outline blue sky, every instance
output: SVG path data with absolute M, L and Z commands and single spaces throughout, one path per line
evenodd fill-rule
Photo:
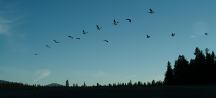
M 211 50 L 216 50 L 215 43 L 216 31 L 215 27 L 216 23 L 215 19 L 216 15 L 215 9 L 216 1 L 212 0 L 137 0 L 0 0 L 0 80 L 17 81 L 32 84 L 46 84 L 55 82 L 64 84 L 67 79 L 72 83 L 77 83 L 81 84 L 85 81 L 89 85 L 99 83 L 104 84 L 117 82 L 140 81 L 163 80 L 163 76 L 165 72 L 167 61 L 174 63 L 179 54 L 184 54 L 188 59 L 193 58 L 193 52 L 196 46 L 202 49 L 208 48 Z M 152 8 L 156 13 L 152 15 L 148 14 L 148 8 Z M 120 22 L 116 27 L 112 24 L 113 18 Z M 101 31 L 96 31 L 96 24 L 103 26 Z M 81 38 L 81 40 L 69 39 L 68 35 Z M 170 37 L 171 32 L 177 33 L 174 38 Z M 125 21 L 126 18 L 132 18 L 132 23 Z M 52 42 L 53 39 L 62 42 L 58 44 Z M 90 33 L 82 35 L 83 29 Z M 110 40 L 108 45 L 101 40 Z M 150 35 L 151 39 L 146 39 L 146 34 Z M 52 47 L 49 49 L 44 46 L 48 44 Z M 35 57 L 34 53 L 40 54 Z M 203 35 L 208 32 L 208 36 Z

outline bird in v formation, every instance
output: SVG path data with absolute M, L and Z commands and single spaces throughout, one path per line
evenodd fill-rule
M 118 25 L 119 23 L 120 22 L 114 19 L 113 21 L 113 25 Z
M 124 19 L 131 23 L 132 21 L 132 19 L 128 19 L 130 18 L 126 19 Z
M 69 35 L 68 37 L 67 35 L 68 38 L 73 39 L 75 37 L 73 37 Z
M 107 40 L 103 40 L 104 42 L 109 43 L 109 41 Z
M 115 25 L 115 26 L 119 24 L 120 22 L 115 19 L 113 21 L 113 25 Z M 148 12 L 150 14 L 154 14 L 155 12 L 151 7 Z M 100 27 L 97 23 L 96 25 L 96 29 L 99 31 L 103 28 L 101 27 Z M 124 20 L 128 21 L 130 24 L 132 21 L 132 19 L 128 18 Z M 83 30 L 82 31 L 83 36 L 84 35 L 88 33 L 87 31 Z M 147 39 L 151 38 L 151 36 L 147 34 L 146 37 Z M 61 43 L 59 41 L 55 40 L 52 41 L 55 43 Z M 74 39 L 74 37 L 69 35 L 70 36 L 66 36 L 69 37 L 67 38 Z M 175 33 L 171 33 L 171 37 L 174 37 L 175 35 Z M 48 45 L 44 45 L 48 48 L 51 48 L 51 46 L 47 44 Z M 109 40 L 103 40 L 104 42 L 109 43 Z M 75 39 L 80 40 L 81 38 L 80 37 L 76 37 Z M 34 53 L 34 55 L 40 55 L 38 53 Z M 207 36 L 208 34 L 209 33 L 205 33 L 203 34 Z
M 148 13 L 153 14 L 156 12 L 150 8 Z
M 151 36 L 150 35 L 146 35 L 146 38 L 150 38 Z
M 96 25 L 97 30 L 99 31 L 103 28 L 98 25 Z
M 203 34 L 207 36 L 208 34 L 209 33 L 205 33 Z
M 171 33 L 171 36 L 174 37 L 175 35 L 175 33 Z
M 87 31 L 83 30 L 82 29 L 82 34 L 84 34 L 84 35 L 88 33 Z
M 55 40 L 52 41 L 55 43 L 61 43 L 59 41 Z

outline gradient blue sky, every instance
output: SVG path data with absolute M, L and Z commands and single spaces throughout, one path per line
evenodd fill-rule
M 175 62 L 179 54 L 183 54 L 189 59 L 194 57 L 193 54 L 195 47 L 200 47 L 201 49 L 208 48 L 211 50 L 216 50 L 215 41 L 216 33 L 216 1 L 214 0 L 0 0 L 0 80 L 17 81 L 32 84 L 46 84 L 54 82 L 63 84 L 67 78 L 72 83 L 77 83 L 81 84 L 85 81 L 89 85 L 99 83 L 104 84 L 117 82 L 140 81 L 162 80 L 165 72 L 167 61 Z M 68 35 L 81 37 L 81 40 L 72 40 L 66 37 Z M 117 20 L 121 23 L 117 26 L 112 25 L 113 18 Z M 152 15 L 147 14 L 149 8 L 152 8 L 156 13 Z M 96 24 L 102 25 L 102 31 L 96 31 Z M 107 45 L 101 40 L 108 39 L 111 43 Z M 132 24 L 125 21 L 126 18 L 132 18 Z M 54 39 L 60 41 L 60 44 L 56 44 L 51 41 Z M 153 36 L 149 39 L 145 38 L 145 33 Z M 81 34 L 83 29 L 90 33 L 83 35 Z M 173 38 L 170 37 L 171 32 L 175 32 L 176 36 Z M 48 44 L 53 48 L 49 49 L 44 46 Z M 209 33 L 209 36 L 204 36 L 205 31 Z M 35 57 L 34 53 L 40 54 Z

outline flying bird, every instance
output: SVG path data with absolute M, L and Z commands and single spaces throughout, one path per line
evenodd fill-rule
M 104 42 L 109 43 L 109 41 L 107 40 L 103 40 Z
M 96 25 L 97 30 L 99 31 L 103 28 L 98 25 Z
M 52 48 L 48 45 L 46 45 L 47 48 Z
M 58 40 L 53 40 L 55 44 L 56 43 L 61 43 L 57 41 Z
M 148 13 L 152 14 L 156 13 L 150 8 Z
M 207 33 L 203 33 L 207 36 L 209 34 Z
M 72 39 L 75 37 L 70 36 L 66 36 Z
M 34 53 L 35 56 L 39 55 L 37 54 L 39 53 Z
M 151 36 L 150 35 L 146 35 L 146 38 L 150 38 Z
M 175 35 L 175 33 L 171 33 L 171 36 L 174 37 Z
M 113 22 L 114 25 L 118 25 L 119 22 L 114 19 Z
M 87 33 L 84 29 L 82 32 L 83 35 L 84 33 L 84 35 L 88 33 L 88 31 Z
M 130 19 L 124 19 L 131 23 L 133 21 Z
M 75 38 L 79 40 L 82 38 Z

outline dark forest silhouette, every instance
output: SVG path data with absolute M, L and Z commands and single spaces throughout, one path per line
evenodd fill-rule
M 123 83 L 103 84 L 96 83 L 95 85 L 89 86 L 84 82 L 82 85 L 74 84 L 70 85 L 68 80 L 65 81 L 65 85 L 61 85 L 57 83 L 52 83 L 48 85 L 31 85 L 20 83 L 15 82 L 11 82 L 0 80 L 0 97 L 3 98 L 194 98 L 192 97 L 201 98 L 216 98 L 216 93 L 215 95 L 216 87 L 216 79 L 214 75 L 214 72 L 216 64 L 216 60 L 214 52 L 210 53 L 208 49 L 205 50 L 205 54 L 204 52 L 198 48 L 196 48 L 194 54 L 195 54 L 195 58 L 188 61 L 184 55 L 179 55 L 178 59 L 175 62 L 173 68 L 170 62 L 168 62 L 164 80 L 162 81 L 157 81 L 153 80 L 150 82 L 140 82 L 142 81 L 134 82 L 130 81 L 126 83 Z
M 216 58 L 214 52 L 212 52 L 210 53 L 208 48 L 205 49 L 205 53 L 203 53 L 203 51 L 198 48 L 196 48 L 194 52 L 195 58 L 190 60 L 190 61 L 187 60 L 184 55 L 179 55 L 178 59 L 175 61 L 174 68 L 172 68 L 171 64 L 168 60 L 167 69 L 165 75 L 164 81 L 157 81 L 153 80 L 150 82 L 142 82 L 140 81 L 136 82 L 132 82 L 131 80 L 127 83 L 120 83 L 106 84 L 108 85 L 96 83 L 96 85 L 89 86 L 88 87 L 84 81 L 83 85 L 73 84 L 70 86 L 68 80 L 66 80 L 66 82 L 65 86 L 58 86 L 58 88 L 70 87 L 72 88 L 107 88 L 112 87 L 125 88 L 138 87 L 157 87 L 175 85 L 212 85 L 216 84 L 216 78 L 214 73 L 216 66 Z M 39 87 L 43 88 L 48 86 L 35 85 L 30 85 L 21 83 L 13 82 L 5 82 L 1 83 L 0 81 L 0 88 L 14 88 L 27 87 L 25 88 Z
M 195 58 L 190 60 L 190 61 L 187 60 L 184 55 L 179 55 L 178 59 L 175 62 L 174 67 L 173 69 L 170 62 L 168 62 L 167 69 L 165 76 L 164 83 L 166 85 L 212 85 L 216 84 L 215 70 L 216 66 L 216 58 L 214 52 L 212 52 L 210 53 L 208 48 L 205 49 L 205 53 L 203 53 L 203 51 L 198 48 L 196 48 L 194 52 Z

